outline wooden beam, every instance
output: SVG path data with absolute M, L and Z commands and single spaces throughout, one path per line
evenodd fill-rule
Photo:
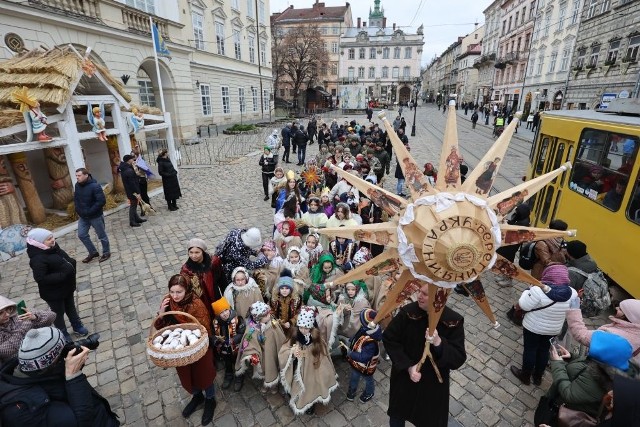
M 32 142 L 17 143 L 13 144 L 3 145 L 0 146 L 0 155 L 3 155 L 21 152 L 31 151 L 49 148 L 59 147 L 68 145 L 68 140 L 61 138 L 55 138 L 49 142 L 40 142 L 36 141 Z
M 26 124 L 25 122 L 6 128 L 0 129 L 0 137 L 4 137 L 23 132 L 26 132 Z M 63 119 L 63 116 L 60 114 L 56 114 L 47 118 L 47 122 L 49 126 Z

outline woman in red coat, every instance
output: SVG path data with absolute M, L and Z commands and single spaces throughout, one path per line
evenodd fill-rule
M 188 258 L 181 268 L 180 274 L 185 276 L 191 287 L 195 296 L 202 300 L 209 313 L 211 319 L 215 318 L 211 304 L 221 298 L 226 287 L 219 257 L 210 255 L 207 251 L 207 246 L 203 239 L 193 238 L 188 242 Z
M 208 425 L 212 420 L 216 405 L 214 383 L 216 372 L 211 348 L 209 348 L 203 357 L 197 361 L 189 365 L 176 368 L 182 387 L 192 395 L 192 399 L 183 410 L 182 415 L 187 419 L 204 401 L 204 411 L 202 417 L 202 425 Z M 188 313 L 197 319 L 206 329 L 209 336 L 211 336 L 211 319 L 207 309 L 202 301 L 194 293 L 191 283 L 182 275 L 175 275 L 170 278 L 168 286 L 170 293 L 163 298 L 159 312 L 176 311 Z M 169 315 L 156 320 L 154 327 L 160 329 L 169 325 L 193 322 L 188 316 Z

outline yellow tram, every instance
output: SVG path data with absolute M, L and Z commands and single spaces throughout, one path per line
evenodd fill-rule
M 589 110 L 563 110 L 544 112 L 530 155 L 530 165 L 527 175 L 527 180 L 546 173 L 569 161 L 573 164 L 573 168 L 559 176 L 542 190 L 532 202 L 532 226 L 547 227 L 552 219 L 561 219 L 567 222 L 570 228 L 579 230 L 577 238 L 586 243 L 589 253 L 607 275 L 633 297 L 640 298 L 640 185 L 638 151 L 640 144 L 640 116 L 625 116 Z

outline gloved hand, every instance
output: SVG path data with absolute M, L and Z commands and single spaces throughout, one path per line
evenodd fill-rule
M 579 309 L 580 307 L 580 298 L 577 296 L 573 297 L 570 300 L 569 308 L 572 309 Z

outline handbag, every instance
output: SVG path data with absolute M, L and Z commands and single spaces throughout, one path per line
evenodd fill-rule
M 545 306 L 536 308 L 529 311 L 522 310 L 517 304 L 511 307 L 506 314 L 508 319 L 518 326 L 522 326 L 523 319 L 526 313 L 532 312 L 544 309 L 549 307 L 555 304 L 555 301 Z
M 534 413 L 534 425 L 538 426 L 541 424 L 553 425 L 554 426 L 556 425 L 556 421 L 558 417 L 558 413 L 559 409 L 557 404 L 553 400 L 549 398 L 545 395 L 541 396 L 538 404 Z
M 558 427 L 593 427 L 597 425 L 599 421 L 594 417 L 582 411 L 574 410 L 562 405 L 558 410 Z

